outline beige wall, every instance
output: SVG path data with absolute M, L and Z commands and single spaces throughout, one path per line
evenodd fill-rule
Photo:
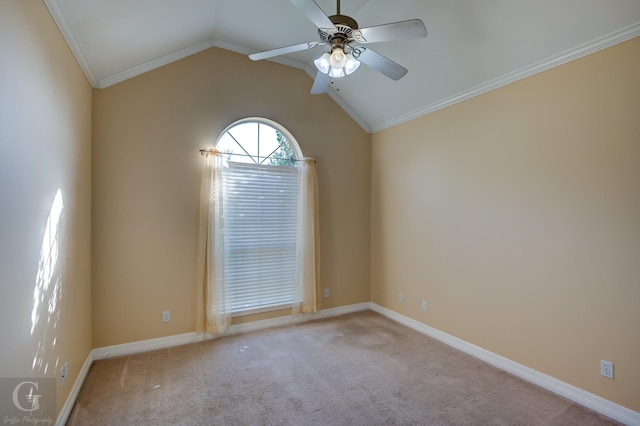
M 0 4 L 0 306 L 0 377 L 56 377 L 63 362 L 68 361 L 69 373 L 68 380 L 57 388 L 57 405 L 59 410 L 66 399 L 91 348 L 90 243 L 90 197 L 91 89 L 42 1 L 2 0 Z M 58 190 L 63 203 L 52 209 Z M 47 222 L 54 239 L 46 239 Z M 44 265 L 51 262 L 50 270 Z
M 248 116 L 261 116 L 280 122 L 295 136 L 305 155 L 317 157 L 321 200 L 322 288 L 330 288 L 331 298 L 321 300 L 325 309 L 369 300 L 622 405 L 640 412 L 640 261 L 640 80 L 640 39 L 636 39 L 369 137 L 326 96 L 308 95 L 312 80 L 303 72 L 268 62 L 251 62 L 243 56 L 214 48 L 103 90 L 91 90 L 42 2 L 6 0 L 0 2 L 0 57 L 6 58 L 0 67 L 0 297 L 1 345 L 0 376 L 55 376 L 63 362 L 69 361 L 69 380 L 58 388 L 58 409 L 65 400 L 91 348 L 194 331 L 199 148 L 210 145 L 227 124 Z M 616 362 L 616 378 L 612 381 L 599 377 L 599 359 Z M 56 251 L 42 248 L 47 224 L 56 231 Z M 58 189 L 64 202 L 58 222 L 50 212 Z M 172 310 L 172 322 L 161 323 L 162 310 Z M 43 266 L 46 259 L 56 260 L 48 274 Z M 422 299 L 429 301 L 428 312 L 419 311 Z M 239 323 L 269 316 L 239 317 Z M 36 289 L 42 297 L 40 304 L 33 303 Z
M 640 161 L 640 39 L 634 39 L 448 108 L 373 135 L 372 156 L 372 301 L 484 348 L 639 412 L 640 408 Z M 599 377 L 599 360 L 615 362 L 615 381 Z M 422 299 L 429 301 L 427 313 L 419 310 Z M 399 293 L 404 291 L 405 301 L 399 303 Z
M 94 90 L 93 121 L 93 311 L 94 346 L 99 347 L 195 331 L 195 283 L 200 159 L 198 148 L 212 145 L 225 127 L 238 119 L 253 116 L 269 118 L 281 124 L 293 134 L 305 155 L 317 158 L 321 211 L 321 286 L 330 289 L 330 298 L 322 299 L 323 309 L 369 300 L 370 137 L 327 96 L 310 96 L 312 81 L 304 72 L 269 62 L 252 62 L 246 56 L 213 48 L 103 90 Z M 171 310 L 171 323 L 161 323 L 162 310 Z

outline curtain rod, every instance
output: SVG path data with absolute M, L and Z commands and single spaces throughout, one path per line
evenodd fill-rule
M 312 160 L 315 164 L 317 161 L 313 158 L 309 157 L 305 157 L 301 159 L 291 158 L 276 158 L 274 159 L 283 160 L 288 160 L 296 162 L 302 162 L 308 160 Z M 223 154 L 237 156 L 241 156 L 260 159 L 265 160 L 270 157 L 253 156 L 248 154 L 226 153 L 220 153 Z M 199 149 L 200 155 L 205 155 L 211 153 L 216 153 L 220 151 L 213 149 Z

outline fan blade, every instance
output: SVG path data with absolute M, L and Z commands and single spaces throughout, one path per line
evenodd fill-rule
M 353 50 L 360 53 L 358 56 L 354 55 L 355 58 L 361 62 L 394 80 L 398 80 L 407 74 L 408 70 L 387 58 L 366 47 L 357 47 Z
M 326 29 L 335 30 L 335 27 L 333 23 L 322 10 L 315 2 L 314 0 L 290 0 L 292 4 L 296 6 L 314 25 L 320 29 Z
M 331 80 L 330 76 L 319 71 L 318 71 L 315 78 L 314 83 L 311 90 L 311 94 L 321 94 L 326 92 L 328 87 Z
M 364 28 L 354 31 L 354 39 L 360 43 L 371 43 L 397 40 L 401 40 L 423 38 L 427 36 L 427 31 L 423 22 L 418 19 L 404 21 L 386 24 Z
M 308 42 L 300 44 L 284 47 L 262 52 L 249 55 L 249 58 L 254 61 L 270 58 L 276 56 L 283 55 L 300 51 L 305 50 L 311 49 L 327 43 L 311 42 Z

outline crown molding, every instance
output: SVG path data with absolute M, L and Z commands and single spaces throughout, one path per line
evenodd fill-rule
M 63 9 L 60 5 L 58 0 L 43 0 L 71 51 L 86 77 L 92 87 L 97 87 L 98 82 L 90 62 L 82 49 L 80 44 L 73 34 Z
M 102 89 L 181 59 L 207 49 L 215 47 L 246 55 L 258 52 L 246 47 L 215 39 L 206 40 L 197 44 L 168 54 L 161 57 L 103 78 L 98 79 L 91 64 L 78 41 L 74 36 L 63 9 L 60 5 L 60 0 L 44 0 L 47 7 L 78 63 L 92 87 Z M 371 127 L 359 114 L 334 91 L 330 88 L 326 93 L 365 131 L 371 134 Z M 273 62 L 299 69 L 305 71 L 313 80 L 317 71 L 305 63 L 281 57 L 268 59 Z
M 435 103 L 428 105 L 413 112 L 405 114 L 372 127 L 371 132 L 375 133 L 400 124 L 482 94 L 555 67 L 636 37 L 640 36 L 640 22 L 639 22 L 582 45 L 513 72 L 507 74 Z
M 212 47 L 220 48 L 244 55 L 249 55 L 258 51 L 246 47 L 214 39 L 211 39 L 187 48 L 177 51 L 141 65 L 123 71 L 98 81 L 94 87 L 102 89 L 178 60 L 194 54 Z M 355 110 L 338 95 L 331 87 L 326 93 L 365 131 L 371 134 L 371 128 L 368 123 L 357 114 Z M 269 58 L 270 61 L 305 71 L 314 80 L 316 71 L 314 68 L 303 62 L 297 61 L 282 57 Z
M 101 79 L 96 82 L 95 88 L 103 89 L 147 72 L 184 58 L 199 52 L 218 45 L 219 41 L 214 39 L 210 39 L 177 51 L 170 53 L 158 58 L 122 71 Z
M 562 53 L 507 74 L 411 112 L 375 125 L 368 123 L 342 98 L 330 87 L 327 93 L 366 133 L 375 133 L 428 114 L 525 78 L 636 37 L 640 36 L 640 22 L 632 25 Z M 150 61 L 98 80 L 91 64 L 78 41 L 74 36 L 59 0 L 44 0 L 45 3 L 68 45 L 92 87 L 102 89 L 212 47 L 220 48 L 242 54 L 248 55 L 257 51 L 245 47 L 215 39 L 209 39 L 197 44 L 171 53 Z M 270 61 L 303 70 L 314 80 L 316 72 L 309 64 L 281 57 L 269 58 Z

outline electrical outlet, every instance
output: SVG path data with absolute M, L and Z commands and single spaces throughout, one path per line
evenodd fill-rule
M 614 378 L 614 364 L 611 362 L 603 360 L 602 359 L 600 363 L 601 369 L 601 374 L 602 376 L 607 378 L 612 379 Z
M 427 301 L 423 300 L 421 305 L 422 311 L 427 311 Z
M 169 322 L 170 320 L 170 311 L 163 311 L 162 314 L 162 321 L 165 322 Z
M 401 293 L 399 293 L 399 300 L 400 302 L 404 302 L 404 295 L 401 291 Z
M 329 296 L 329 289 L 327 288 L 325 288 L 323 292 L 323 296 L 324 298 L 328 298 Z
M 64 383 L 66 380 L 68 372 L 68 364 L 66 361 L 60 370 L 60 384 L 64 384 Z

